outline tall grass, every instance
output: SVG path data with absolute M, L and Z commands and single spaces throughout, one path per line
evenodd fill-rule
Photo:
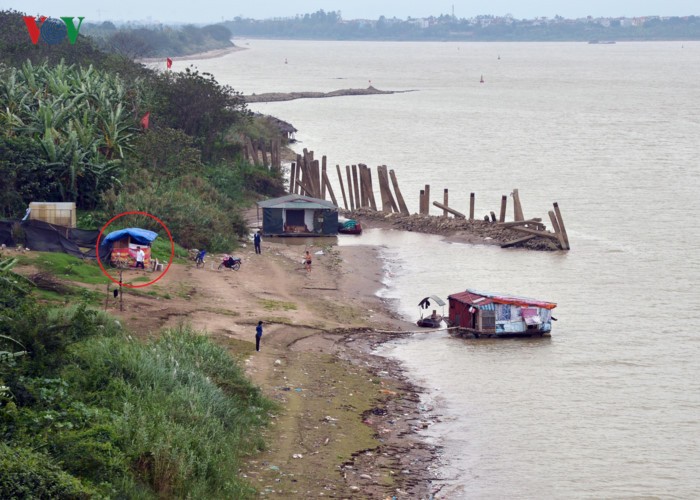
M 254 490 L 237 476 L 241 457 L 262 449 L 265 445 L 258 431 L 266 422 L 272 403 L 247 381 L 241 369 L 224 350 L 186 327 L 165 331 L 160 340 L 145 346 L 135 341 L 126 341 L 120 336 L 94 338 L 75 349 L 75 363 L 68 380 L 91 398 L 96 398 L 121 416 L 119 426 L 121 447 L 140 480 L 159 496 L 202 498 L 243 498 L 253 496 Z

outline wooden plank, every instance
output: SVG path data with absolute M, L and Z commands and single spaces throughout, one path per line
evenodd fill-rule
M 436 201 L 433 201 L 433 205 L 439 208 L 443 209 L 444 212 L 448 212 L 459 218 L 465 218 L 467 217 L 463 214 L 443 204 Z
M 536 226 L 539 229 L 545 229 L 544 224 L 541 223 L 542 219 L 540 218 L 532 218 L 527 220 L 507 222 L 503 223 L 499 223 L 499 226 L 504 227 L 512 227 L 528 225 Z
M 342 194 L 345 209 L 348 210 L 348 204 L 345 191 L 343 180 L 340 167 L 337 163 L 336 167 Z
M 518 239 L 508 242 L 501 244 L 501 248 L 506 248 L 513 247 L 528 241 L 535 238 L 537 236 L 532 235 L 528 235 Z
M 393 168 L 389 173 L 399 207 L 402 214 L 409 215 L 409 212 L 399 187 L 397 179 Z
M 510 229 L 530 234 L 555 240 L 559 240 L 558 235 L 545 231 L 540 231 L 533 229 L 521 227 L 514 227 Z

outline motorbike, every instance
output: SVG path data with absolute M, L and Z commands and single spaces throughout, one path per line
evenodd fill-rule
M 228 255 L 224 255 L 221 262 L 218 267 L 219 271 L 223 268 L 228 268 L 234 270 L 239 270 L 241 265 L 242 259 L 237 257 L 235 257 Z

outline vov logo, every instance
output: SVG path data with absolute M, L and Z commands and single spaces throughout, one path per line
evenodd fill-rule
M 39 41 L 40 37 L 47 44 L 52 45 L 60 43 L 67 37 L 71 45 L 75 43 L 84 17 L 78 17 L 78 26 L 76 27 L 74 23 L 74 17 L 67 16 L 58 18 L 48 18 L 44 16 L 35 17 L 33 16 L 24 16 L 23 18 L 28 30 L 32 43 L 36 45 Z

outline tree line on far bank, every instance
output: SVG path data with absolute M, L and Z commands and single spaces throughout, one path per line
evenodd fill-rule
M 665 18 L 653 16 L 639 20 L 614 18 L 608 19 L 589 18 L 569 20 L 559 16 L 549 19 L 516 19 L 511 16 L 500 16 L 486 15 L 468 19 L 445 14 L 424 19 L 401 19 L 382 16 L 375 20 L 360 19 L 343 20 L 340 12 L 320 10 L 314 13 L 285 18 L 274 18 L 262 20 L 238 17 L 223 23 L 235 36 L 263 37 L 291 39 L 346 40 L 383 40 L 482 41 L 579 41 L 604 40 L 700 40 L 700 16 L 671 17 Z

